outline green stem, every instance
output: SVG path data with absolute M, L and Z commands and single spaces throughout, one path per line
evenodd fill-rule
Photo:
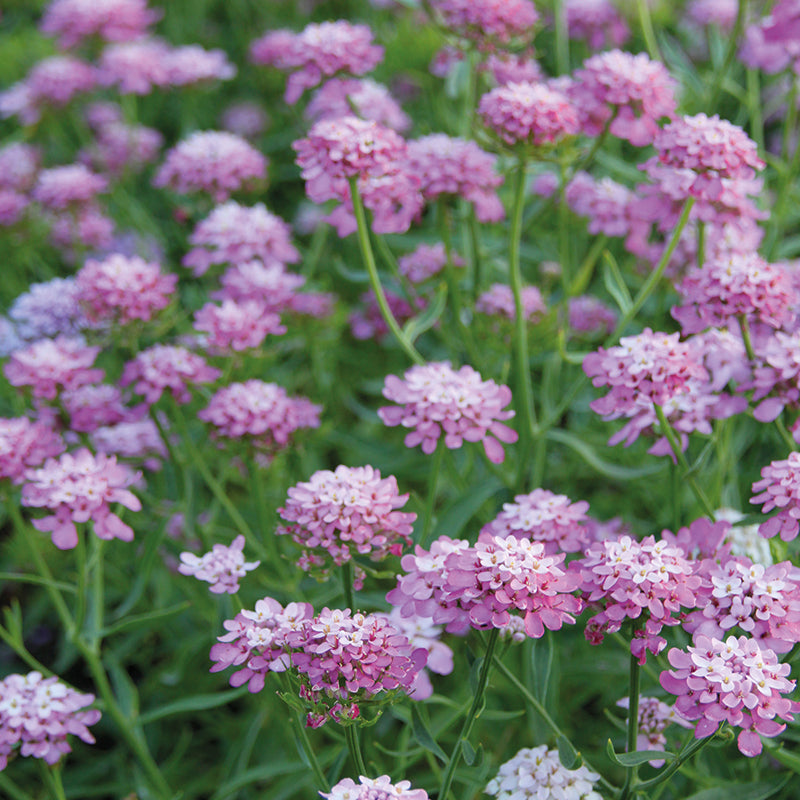
M 714 519 L 714 510 L 694 477 L 691 473 L 691 469 L 681 448 L 680 444 L 672 427 L 668 421 L 661 406 L 654 404 L 655 411 L 662 431 L 666 437 L 673 452 L 684 474 L 684 477 L 689 483 L 705 513 L 710 519 Z
M 714 110 L 721 94 L 722 83 L 725 77 L 730 74 L 731 68 L 735 59 L 745 23 L 747 4 L 747 0 L 739 0 L 735 23 L 728 40 L 728 43 L 722 66 L 715 70 L 714 78 L 709 95 L 708 107 Z
M 790 451 L 793 451 L 797 449 L 797 444 L 789 432 L 786 428 L 782 419 L 779 415 L 775 420 L 775 424 L 778 431 L 785 444 L 789 447 Z
M 44 781 L 49 787 L 53 800 L 66 800 L 63 784 L 61 777 L 61 769 L 60 765 L 50 766 L 39 760 L 40 772 Z
M 499 629 L 494 628 L 490 631 L 485 653 L 472 703 L 449 760 L 444 774 L 440 790 L 437 796 L 438 800 L 447 800 L 461 752 L 463 741 L 468 738 L 478 711 L 481 707 L 488 680 L 490 670 L 494 660 L 493 655 L 499 636 Z
M 470 249 L 470 262 L 472 269 L 472 291 L 473 303 L 476 301 L 480 293 L 482 281 L 482 261 L 480 251 L 480 243 L 478 233 L 478 226 L 477 219 L 475 215 L 474 207 L 471 206 L 469 211 L 468 226 Z
M 791 198 L 792 191 L 795 186 L 795 179 L 800 169 L 800 142 L 798 142 L 790 160 L 783 173 L 774 206 L 770 216 L 770 228 L 765 249 L 769 261 L 774 257 L 774 251 L 783 231 L 787 204 Z M 797 85 L 794 81 L 790 97 L 791 106 L 787 111 L 787 116 L 792 118 L 790 131 L 788 122 L 784 132 L 786 147 L 788 147 L 788 138 L 796 129 Z
M 514 192 L 509 249 L 509 277 L 515 305 L 514 336 L 515 364 L 517 393 L 514 404 L 521 421 L 520 428 L 519 468 L 516 483 L 518 491 L 522 491 L 528 466 L 528 455 L 533 438 L 536 434 L 536 415 L 532 390 L 528 349 L 528 337 L 527 326 L 522 299 L 522 283 L 520 265 L 520 247 L 522 216 L 525 192 L 526 163 L 521 156 L 514 177 Z M 444 796 L 440 795 L 440 800 L 444 800 Z
M 705 223 L 702 221 L 697 221 L 697 264 L 699 268 L 702 268 L 705 260 L 705 244 L 706 236 Z
M 607 340 L 606 344 L 616 341 L 626 327 L 635 317 L 638 312 L 655 289 L 679 241 L 681 235 L 688 222 L 690 213 L 695 201 L 694 197 L 689 197 L 685 202 L 679 220 L 665 249 L 655 269 L 646 280 L 634 299 L 631 308 L 623 315 L 612 334 Z
M 655 36 L 647 0 L 636 0 L 637 10 L 643 35 L 650 58 L 655 61 L 663 61 Z
M 557 737 L 562 737 L 567 738 L 558 725 L 549 714 L 543 705 L 508 667 L 500 661 L 498 657 L 494 655 L 494 665 L 514 686 L 539 715 L 555 735 Z M 609 782 L 601 775 L 600 780 L 606 788 L 613 792 L 617 792 L 618 788 Z M 599 771 L 592 767 L 582 754 L 583 764 L 592 771 L 600 775 Z
M 566 167 L 563 158 L 559 158 L 559 175 L 560 179 L 558 209 L 558 253 L 562 291 L 562 297 L 561 301 L 563 324 L 565 331 L 569 329 L 569 303 L 571 279 L 571 264 L 568 222 L 569 218 L 569 210 L 566 199 L 566 192 L 567 180 Z
M 700 739 L 696 740 L 687 747 L 683 748 L 678 757 L 668 764 L 656 777 L 638 784 L 637 791 L 646 791 L 666 781 L 681 768 L 682 765 L 711 742 L 719 732 Z
M 92 578 L 92 610 L 91 623 L 92 643 L 98 642 L 104 627 L 104 604 L 105 600 L 104 589 L 103 540 L 93 536 L 92 547 L 94 559 Z
M 0 787 L 7 796 L 13 800 L 33 800 L 32 796 L 19 788 L 13 780 L 2 772 L 0 772 Z
M 748 319 L 745 314 L 739 314 L 737 317 L 743 341 L 748 359 L 752 362 L 755 362 L 756 358 L 752 342 Z
M 377 268 L 369 237 L 369 230 L 363 205 L 357 183 L 357 177 L 350 177 L 350 185 L 353 208 L 356 219 L 359 245 L 365 265 L 369 275 L 371 286 L 375 295 L 383 318 L 393 335 L 402 348 L 415 364 L 421 365 L 425 363 L 424 359 L 407 338 L 401 329 L 390 309 L 378 275 Z
M 429 539 L 431 533 L 433 513 L 436 498 L 438 479 L 442 464 L 445 452 L 447 448 L 443 440 L 441 438 L 437 443 L 428 477 L 427 494 L 421 531 L 418 544 L 425 549 L 428 545 Z
M 355 725 L 346 725 L 344 728 L 347 746 L 359 776 L 368 776 L 368 772 L 361 751 L 358 739 L 357 731 Z
M 343 588 L 343 593 L 345 601 L 345 606 L 355 613 L 354 587 L 353 584 L 353 568 L 352 561 L 348 560 L 341 565 L 341 573 Z
M 570 68 L 569 40 L 567 22 L 567 14 L 566 3 L 562 0 L 554 0 L 554 6 L 553 10 L 555 22 L 556 48 L 556 66 L 558 75 L 564 75 L 568 73 Z
M 629 703 L 627 733 L 627 752 L 632 753 L 636 751 L 639 726 L 639 703 L 641 670 L 638 658 L 631 653 L 630 658 L 629 681 Z M 628 768 L 623 786 L 619 795 L 619 800 L 628 800 L 637 782 L 638 767 L 634 766 Z M 635 634 L 636 626 L 635 621 L 631 631 Z
M 299 715 L 297 718 L 300 738 L 305 753 L 309 761 L 317 783 L 317 788 L 321 791 L 328 791 L 330 786 L 322 770 L 315 753 L 311 745 L 307 732 L 306 727 L 303 723 L 302 719 Z
M 87 590 L 89 565 L 86 550 L 84 525 L 76 525 L 77 528 L 78 540 L 75 550 L 76 567 L 78 576 L 78 580 L 77 597 L 74 617 L 76 630 L 80 632 L 83 628 L 85 620 L 87 601 Z

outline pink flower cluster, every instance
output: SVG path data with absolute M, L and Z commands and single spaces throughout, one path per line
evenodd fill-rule
M 370 120 L 402 133 L 411 127 L 411 120 L 404 112 L 385 86 L 369 79 L 347 79 L 333 78 L 321 86 L 306 107 L 305 116 L 313 122 L 325 119 L 333 119 L 354 114 L 366 120 Z
M 513 503 L 504 503 L 502 510 L 495 519 L 483 526 L 480 533 L 505 538 L 512 536 L 544 543 L 546 553 L 552 555 L 561 552 L 580 552 L 588 542 L 587 532 L 584 526 L 588 519 L 586 512 L 589 506 L 587 501 L 571 502 L 569 498 L 544 489 L 536 489 L 529 494 L 516 496 Z
M 692 725 L 677 714 L 675 707 L 671 706 L 655 697 L 639 696 L 639 714 L 636 750 L 655 750 L 662 751 L 666 749 L 667 741 L 664 732 L 669 725 L 674 723 L 686 729 L 692 729 Z M 616 703 L 619 707 L 630 709 L 630 698 L 626 697 Z M 647 763 L 656 768 L 661 767 L 665 763 L 663 759 L 656 759 Z
M 639 626 L 631 643 L 631 652 L 644 664 L 647 650 L 657 655 L 666 644 L 666 640 L 659 635 L 664 625 L 675 626 L 681 623 L 681 608 L 693 608 L 697 605 L 696 591 L 702 583 L 681 548 L 650 536 L 638 542 L 625 534 L 617 539 L 595 542 L 588 547 L 583 558 L 572 563 L 570 567 L 580 578 L 580 588 L 587 605 L 603 608 L 586 623 L 585 635 L 590 644 L 600 644 L 606 633 L 619 631 L 625 619 L 637 620 L 645 614 L 646 622 Z
M 609 335 L 615 329 L 618 319 L 616 312 L 600 300 L 590 295 L 570 298 L 568 307 L 569 319 L 569 328 L 575 332 L 598 336 Z
M 775 719 L 791 720 L 799 704 L 781 696 L 794 690 L 795 681 L 788 679 L 791 664 L 779 664 L 776 654 L 771 650 L 761 648 L 757 641 L 746 636 L 730 636 L 724 641 L 699 634 L 685 652 L 673 647 L 667 656 L 673 669 L 660 674 L 660 685 L 669 693 L 677 696 L 676 711 L 687 720 L 696 720 L 695 737 L 699 739 L 715 733 L 723 721 L 741 729 L 738 739 L 738 749 L 746 756 L 757 756 L 763 751 L 760 736 L 774 737 L 786 728 Z
M 697 333 L 708 327 L 726 327 L 736 316 L 743 315 L 752 322 L 757 320 L 774 328 L 791 327 L 795 319 L 795 310 L 800 300 L 790 273 L 779 264 L 769 264 L 756 253 L 731 253 L 708 259 L 701 269 L 696 268 L 689 272 L 677 288 L 686 303 L 672 309 L 672 316 L 680 323 L 684 333 Z
M 78 545 L 78 534 L 75 524 L 92 521 L 95 534 L 103 540 L 117 538 L 132 542 L 134 531 L 109 509 L 111 504 L 118 503 L 133 511 L 141 511 L 141 501 L 126 488 L 139 480 L 142 474 L 132 472 L 127 466 L 118 464 L 114 456 L 94 455 L 85 447 L 73 453 L 64 453 L 59 459 L 49 458 L 41 468 L 28 470 L 25 474 L 26 482 L 22 490 L 22 506 L 44 507 L 56 512 L 51 516 L 31 521 L 37 530 L 51 532 L 52 542 L 60 549 L 72 549 Z
M 516 310 L 515 301 L 511 287 L 506 284 L 497 283 L 492 285 L 477 298 L 474 311 L 490 316 L 504 317 L 509 320 L 516 320 Z M 524 318 L 529 322 L 536 322 L 547 310 L 541 292 L 537 287 L 531 286 L 522 287 L 521 296 Z
M 124 387 L 133 384 L 135 392 L 144 396 L 146 404 L 151 405 L 157 402 L 165 390 L 169 389 L 174 399 L 179 403 L 187 403 L 192 398 L 187 385 L 202 383 L 212 383 L 220 377 L 220 371 L 208 365 L 203 357 L 193 353 L 182 347 L 171 345 L 155 345 L 135 355 L 134 359 L 126 363 L 119 384 Z
M 197 224 L 189 239 L 192 248 L 182 259 L 183 266 L 191 267 L 195 276 L 203 275 L 212 265 L 223 264 L 239 265 L 258 259 L 268 266 L 298 262 L 301 256 L 291 242 L 291 232 L 289 226 L 279 217 L 273 214 L 261 203 L 246 208 L 232 200 L 218 206 L 203 220 Z
M 782 541 L 790 541 L 796 538 L 800 529 L 800 452 L 791 452 L 787 459 L 772 462 L 761 470 L 762 479 L 753 483 L 752 489 L 756 494 L 750 499 L 751 503 L 763 504 L 762 513 L 767 513 L 778 507 L 779 512 L 759 525 L 759 533 L 769 539 L 779 534 Z
M 565 4 L 569 38 L 585 41 L 592 50 L 600 50 L 606 47 L 620 47 L 631 35 L 625 20 L 611 0 L 566 0 Z
M 41 31 L 47 35 L 58 36 L 58 46 L 68 50 L 94 35 L 105 41 L 121 42 L 135 40 L 144 35 L 149 27 L 161 18 L 161 12 L 147 8 L 147 0 L 53 0 L 48 6 L 40 24 Z
M 540 18 L 531 0 L 509 0 L 499 3 L 494 0 L 432 0 L 430 5 L 445 27 L 458 35 L 468 39 L 473 39 L 485 47 L 489 38 L 505 44 L 516 38 L 532 39 L 531 29 Z
M 414 429 L 406 435 L 404 442 L 407 447 L 421 446 L 424 453 L 431 454 L 436 448 L 440 438 L 444 432 L 444 445 L 450 449 L 460 448 L 464 441 L 482 441 L 487 457 L 494 463 L 501 463 L 506 456 L 501 443 L 517 442 L 518 433 L 501 422 L 514 417 L 514 410 L 502 410 L 511 402 L 511 390 L 506 386 L 497 384 L 492 380 L 484 381 L 476 371 L 467 365 L 455 372 L 447 361 L 411 367 L 404 375 L 403 380 L 393 375 L 386 376 L 383 396 L 399 405 L 381 407 L 377 412 L 384 424 Z
M 41 339 L 22 349 L 15 350 L 3 367 L 4 373 L 10 384 L 16 387 L 30 386 L 34 398 L 50 400 L 54 400 L 59 392 L 102 380 L 104 374 L 101 369 L 92 368 L 101 347 L 88 347 L 82 339 L 59 336 L 54 339 Z
M 107 178 L 95 174 L 82 164 L 72 164 L 40 171 L 32 193 L 33 199 L 49 210 L 58 211 L 86 206 L 96 195 L 105 191 L 108 186 Z
M 67 737 L 71 735 L 77 736 L 86 743 L 92 744 L 96 741 L 87 727 L 96 723 L 101 717 L 100 711 L 95 709 L 83 710 L 95 701 L 94 695 L 78 693 L 63 683 L 56 677 L 44 678 L 39 671 L 31 671 L 27 675 L 11 674 L 0 681 L 0 772 L 7 766 L 8 760 L 18 745 L 20 756 L 43 759 L 48 765 L 54 765 L 71 750 Z
M 158 263 L 150 263 L 137 256 L 130 257 L 117 253 L 100 261 L 89 259 L 76 275 L 79 300 L 88 319 L 93 322 L 110 321 L 124 325 L 136 320 L 149 321 L 155 313 L 167 307 L 176 288 L 177 275 L 161 273 Z
M 762 70 L 771 74 L 781 72 L 791 66 L 796 74 L 800 71 L 800 7 L 796 0 L 778 0 L 771 8 L 770 14 L 748 27 L 745 33 L 745 40 L 740 52 L 740 58 L 749 67 Z
M 264 180 L 266 176 L 267 159 L 245 140 L 231 133 L 216 131 L 194 132 L 170 150 L 153 180 L 154 185 L 161 188 L 168 187 L 174 191 L 183 194 L 202 192 L 208 193 L 215 202 L 222 202 L 228 199 L 231 193 L 247 187 L 255 182 Z
M 360 705 L 381 703 L 384 699 L 378 695 L 400 689 L 409 692 L 417 674 L 425 665 L 428 652 L 423 648 L 412 649 L 407 639 L 383 616 L 326 608 L 314 617 L 310 604 L 292 603 L 284 608 L 272 598 L 266 597 L 257 602 L 254 610 L 245 610 L 223 624 L 227 631 L 211 649 L 212 673 L 231 667 L 241 667 L 229 678 L 232 686 L 247 684 L 251 692 L 262 691 L 267 672 L 289 672 L 300 684 L 300 696 L 309 710 L 307 725 L 317 727 L 330 718 L 346 724 L 362 715 Z
M 145 165 L 156 159 L 163 144 L 163 136 L 158 130 L 140 125 L 129 125 L 124 123 L 120 106 L 112 103 L 95 103 L 87 111 L 87 120 L 95 135 L 94 141 L 89 149 L 83 152 L 83 159 L 102 172 L 120 175 L 127 171 L 136 173 Z
M 352 468 L 340 465 L 334 471 L 322 470 L 313 474 L 307 482 L 302 482 L 289 489 L 286 504 L 277 510 L 283 520 L 293 524 L 279 526 L 275 533 L 288 535 L 305 550 L 301 564 L 304 569 L 323 572 L 332 564 L 339 565 L 350 561 L 356 553 L 369 556 L 375 562 L 391 554 L 399 555 L 411 541 L 412 525 L 417 515 L 399 510 L 407 503 L 409 494 L 399 494 L 396 478 L 392 475 L 382 479 L 379 471 L 370 466 Z
M 131 416 L 131 411 L 124 406 L 120 389 L 110 384 L 88 384 L 63 392 L 60 398 L 64 411 L 69 415 L 69 426 L 71 430 L 83 433 L 91 433 L 101 426 L 116 424 Z
M 166 447 L 154 422 L 148 418 L 138 420 L 121 422 L 114 425 L 99 428 L 91 433 L 90 440 L 96 451 L 100 453 L 113 454 L 143 462 L 145 468 L 155 470 L 160 469 L 160 463 L 157 457 L 166 458 L 168 454 Z
M 629 235 L 636 223 L 631 214 L 631 205 L 637 201 L 636 194 L 631 190 L 607 177 L 596 180 L 588 173 L 580 171 L 572 179 L 565 189 L 565 198 L 572 211 L 577 215 L 589 218 L 588 232 L 594 234 L 602 234 L 613 237 Z
M 445 248 L 443 242 L 432 245 L 421 244 L 412 252 L 399 258 L 398 263 L 399 271 L 413 284 L 419 284 L 438 274 L 445 268 L 447 260 Z M 454 267 L 463 267 L 465 263 L 461 257 L 456 254 L 451 254 Z
M 510 146 L 523 143 L 537 147 L 554 144 L 567 136 L 578 134 L 580 129 L 578 111 L 565 94 L 543 83 L 520 82 L 506 84 L 492 90 L 481 97 L 478 110 L 484 124 Z
M 422 789 L 411 789 L 411 781 L 400 781 L 393 784 L 389 775 L 384 775 L 374 779 L 363 776 L 359 776 L 359 785 L 349 778 L 343 779 L 333 786 L 328 794 L 320 791 L 320 795 L 328 800 L 429 800 L 427 792 Z
M 354 338 L 360 340 L 382 340 L 389 335 L 390 331 L 384 319 L 376 297 L 371 289 L 361 295 L 360 300 L 362 307 L 353 311 L 349 318 L 351 332 Z M 413 304 L 401 296 L 387 289 L 384 293 L 388 305 L 395 319 L 401 326 L 423 310 L 427 305 L 426 301 L 418 297 L 412 297 Z
M 212 550 L 199 557 L 189 552 L 180 553 L 181 563 L 177 570 L 184 575 L 191 575 L 200 580 L 210 583 L 209 591 L 216 594 L 224 593 L 235 594 L 239 591 L 239 579 L 260 565 L 260 561 L 245 562 L 243 552 L 246 538 L 239 534 L 230 545 L 214 544 Z
M 575 623 L 572 615 L 581 612 L 582 602 L 572 594 L 580 580 L 578 574 L 561 569 L 566 554 L 545 555 L 545 544 L 513 536 L 506 538 L 482 531 L 475 546 L 443 536 L 433 542 L 430 552 L 417 545 L 414 553 L 403 557 L 401 564 L 406 574 L 398 576 L 397 586 L 387 594 L 387 601 L 399 608 L 403 616 L 415 615 L 429 617 L 436 623 L 444 624 L 449 632 L 464 633 L 471 627 L 481 629 L 495 628 L 504 629 L 511 624 L 512 612 L 523 619 L 526 635 L 539 639 L 546 629 L 557 630 L 565 623 Z
M 283 265 L 277 262 L 266 265 L 257 259 L 238 264 L 227 269 L 220 278 L 221 289 L 211 294 L 215 299 L 224 300 L 229 299 L 239 302 L 254 300 L 262 304 L 267 311 L 279 314 L 294 307 L 295 302 L 300 296 L 296 291 L 306 282 L 304 277 L 286 271 Z
M 227 298 L 219 305 L 209 302 L 194 314 L 194 328 L 207 334 L 207 345 L 213 351 L 225 352 L 238 351 L 259 347 L 268 335 L 281 335 L 286 333 L 286 327 L 280 323 L 280 316 L 266 310 L 262 304 L 255 300 L 238 302 Z
M 659 131 L 661 119 L 673 117 L 676 109 L 676 83 L 662 63 L 650 60 L 644 52 L 634 55 L 617 49 L 591 56 L 577 72 L 569 94 L 579 112 L 582 128 L 588 136 L 598 136 L 607 124 L 611 134 L 639 146 L 651 144 Z
M 32 421 L 25 417 L 0 418 L 0 480 L 8 479 L 15 484 L 23 483 L 26 469 L 40 466 L 47 458 L 56 456 L 64 451 L 65 446 L 60 436 L 42 421 Z
M 256 448 L 270 452 L 285 448 L 290 442 L 292 435 L 301 428 L 319 428 L 319 415 L 322 408 L 301 397 L 290 397 L 282 387 L 255 379 L 242 383 L 234 383 L 219 390 L 213 395 L 207 407 L 198 412 L 198 418 L 215 426 L 216 435 L 233 439 L 248 437 Z
M 408 142 L 407 151 L 407 169 L 411 174 L 419 176 L 422 182 L 420 190 L 426 201 L 433 201 L 442 196 L 460 197 L 474 204 L 476 218 L 482 222 L 497 222 L 505 216 L 504 208 L 495 190 L 503 183 L 503 177 L 495 172 L 497 157 L 482 150 L 475 142 L 436 133 Z
M 288 104 L 295 104 L 306 90 L 339 73 L 354 75 L 363 75 L 372 70 L 383 58 L 384 49 L 372 43 L 372 32 L 366 25 L 353 25 L 344 20 L 311 23 L 299 34 L 286 30 L 271 31 L 252 43 L 250 53 L 252 61 L 257 64 L 271 65 L 291 73 L 287 81 L 285 99 Z

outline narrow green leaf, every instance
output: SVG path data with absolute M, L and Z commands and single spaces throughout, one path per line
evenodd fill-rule
M 462 755 L 466 764 L 471 767 L 480 767 L 484 759 L 484 752 L 482 743 L 479 743 L 477 748 L 473 748 L 469 741 L 466 739 L 462 739 Z
M 501 481 L 492 475 L 479 486 L 447 507 L 445 511 L 439 516 L 433 532 L 433 540 L 444 534 L 452 538 L 458 538 L 462 530 L 488 499 L 503 489 L 504 487 Z
M 136 687 L 127 672 L 115 657 L 108 653 L 104 656 L 108 665 L 108 670 L 116 698 L 124 713 L 128 718 L 133 719 L 137 717 L 139 710 L 139 699 Z
M 172 702 L 157 708 L 143 712 L 139 719 L 142 724 L 148 724 L 176 714 L 206 710 L 224 705 L 248 694 L 247 686 L 221 692 L 197 695 Z
M 433 301 L 429 303 L 423 312 L 407 321 L 402 330 L 409 341 L 413 344 L 421 334 L 428 330 L 438 321 L 446 307 L 446 303 L 447 289 L 444 283 L 437 291 Z
M 432 753 L 444 763 L 448 763 L 448 756 L 437 743 L 430 729 L 427 721 L 423 717 L 418 703 L 412 703 L 412 730 L 417 741 L 422 746 L 427 750 Z
M 480 673 L 484 660 L 483 656 L 477 656 L 471 665 L 469 676 L 469 683 L 470 689 L 474 696 L 478 687 Z
M 531 640 L 531 662 L 534 694 L 544 706 L 547 697 L 554 656 L 552 636 L 545 636 L 537 640 Z
M 364 270 L 353 270 L 346 266 L 342 259 L 338 258 L 333 260 L 333 264 L 335 272 L 349 282 L 359 284 L 365 284 L 369 283 L 369 274 Z
M 613 256 L 609 251 L 604 251 L 603 256 L 605 264 L 603 272 L 603 281 L 606 288 L 617 304 L 623 315 L 627 314 L 632 307 L 633 301 L 628 288 L 623 279 L 616 261 Z
M 512 711 L 490 710 L 483 711 L 483 718 L 488 721 L 506 721 L 524 716 L 526 713 L 525 709 L 520 709 Z
M 573 770 L 578 768 L 582 763 L 582 759 L 580 754 L 574 747 L 570 741 L 565 736 L 561 735 L 557 739 L 557 746 L 559 759 L 563 767 L 568 770 Z
M 637 751 L 629 753 L 623 753 L 617 754 L 610 738 L 607 743 L 606 751 L 609 758 L 612 762 L 625 767 L 639 766 L 650 761 L 657 760 L 672 761 L 677 757 L 676 754 L 667 751 L 653 750 Z
M 782 788 L 786 781 L 778 783 L 757 782 L 738 784 L 730 784 L 706 789 L 689 796 L 684 800 L 766 800 Z
M 154 620 L 163 619 L 178 614 L 187 609 L 192 605 L 189 601 L 185 601 L 167 608 L 128 617 L 113 624 L 105 628 L 102 633 L 102 638 L 107 638 L 121 631 L 136 627 L 140 625 Z

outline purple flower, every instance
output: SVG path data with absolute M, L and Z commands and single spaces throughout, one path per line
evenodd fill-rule
M 199 557 L 189 552 L 180 553 L 181 563 L 177 570 L 184 575 L 192 575 L 198 579 L 212 584 L 208 589 L 213 593 L 218 594 L 222 593 L 235 594 L 239 591 L 239 579 L 260 565 L 260 561 L 252 562 L 245 562 L 243 552 L 246 538 L 242 535 L 238 535 L 229 546 L 214 544 L 212 550 Z
M 10 479 L 12 483 L 18 484 L 22 483 L 26 469 L 40 466 L 47 458 L 56 456 L 64 451 L 65 447 L 62 437 L 42 421 L 32 421 L 25 417 L 0 418 L 0 479 Z
M 800 529 L 798 521 L 800 517 L 800 452 L 791 452 L 786 460 L 774 461 L 761 470 L 762 480 L 753 483 L 752 489 L 756 494 L 750 499 L 750 503 L 763 503 L 762 513 L 767 513 L 777 507 L 780 512 L 759 525 L 760 535 L 770 538 L 778 534 L 783 541 L 790 541 L 796 538 Z
M 401 781 L 395 784 L 391 782 L 390 776 L 384 775 L 374 779 L 363 776 L 359 776 L 359 785 L 349 778 L 344 778 L 331 788 L 329 793 L 320 792 L 319 794 L 328 800 L 428 800 L 428 795 L 426 791 L 421 789 L 411 789 L 411 781 Z

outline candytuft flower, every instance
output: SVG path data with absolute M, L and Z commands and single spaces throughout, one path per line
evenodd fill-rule
M 25 417 L 0 418 L 0 480 L 7 479 L 16 484 L 22 483 L 26 469 L 40 466 L 47 458 L 59 455 L 66 448 L 60 435 L 43 422 L 31 420 Z
M 391 782 L 390 776 L 384 775 L 374 779 L 363 776 L 359 777 L 359 785 L 349 778 L 344 778 L 331 788 L 330 793 L 320 792 L 319 794 L 328 800 L 428 800 L 428 795 L 426 791 L 421 789 L 411 789 L 411 781 L 401 781 L 395 784 Z
M 800 456 L 799 452 L 791 452 L 787 459 L 772 462 L 761 470 L 762 480 L 753 483 L 752 490 L 757 493 L 750 499 L 751 503 L 763 503 L 762 513 L 767 513 L 776 508 L 780 509 L 779 513 L 759 525 L 760 535 L 770 538 L 778 534 L 783 541 L 790 541 L 796 538 L 800 529 Z
M 199 557 L 189 552 L 180 553 L 181 564 L 177 568 L 182 575 L 192 575 L 198 579 L 210 583 L 209 591 L 216 594 L 224 593 L 235 594 L 239 591 L 239 579 L 260 565 L 260 561 L 245 562 L 243 552 L 245 537 L 239 534 L 230 545 L 214 544 L 212 550 Z
M 44 34 L 58 37 L 58 46 L 64 49 L 72 48 L 92 36 L 96 36 L 105 41 L 122 42 L 138 39 L 146 33 L 148 27 L 156 22 L 161 16 L 161 12 L 147 7 L 147 0 L 53 0 L 48 6 L 39 27 Z

